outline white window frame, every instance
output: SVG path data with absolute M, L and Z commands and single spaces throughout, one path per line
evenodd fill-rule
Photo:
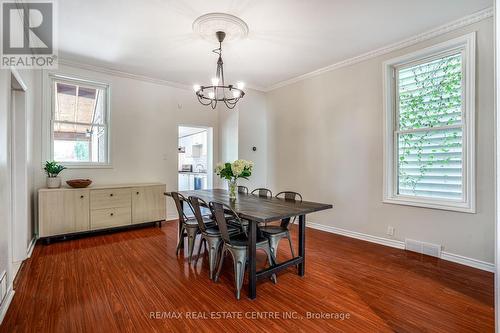
M 476 213 L 475 172 L 475 45 L 475 31 L 466 35 L 440 43 L 424 49 L 389 60 L 383 63 L 384 97 L 384 148 L 383 153 L 384 168 L 383 181 L 384 185 L 383 202 L 387 203 L 472 213 Z M 462 77 L 463 90 L 462 121 L 462 133 L 463 141 L 462 150 L 463 166 L 462 170 L 463 188 L 463 200 L 458 201 L 437 198 L 419 197 L 398 194 L 397 185 L 398 170 L 397 161 L 397 133 L 396 74 L 396 68 L 407 64 L 424 60 L 458 50 L 462 50 L 463 79 Z
M 108 83 L 81 77 L 76 75 L 71 75 L 55 72 L 45 72 L 43 88 L 45 110 L 43 114 L 43 118 L 44 127 L 42 130 L 42 135 L 45 139 L 44 140 L 42 152 L 45 160 L 54 160 L 54 147 L 53 132 L 55 103 L 54 84 L 55 81 L 69 83 L 67 84 L 81 85 L 103 89 L 106 93 L 104 104 L 106 108 L 106 148 L 107 160 L 105 163 L 99 162 L 57 162 L 70 169 L 105 168 L 112 168 L 111 155 L 111 91 L 110 84 Z

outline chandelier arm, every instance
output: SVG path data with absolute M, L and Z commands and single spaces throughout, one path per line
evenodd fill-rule
M 224 100 L 224 102 L 227 108 L 231 109 L 235 109 L 234 108 L 236 105 L 236 103 L 232 104 L 233 103 L 228 103 L 228 101 Z
M 206 98 L 201 97 L 198 95 L 197 94 L 198 98 L 199 101 L 202 105 L 207 106 L 211 104 L 211 100 L 209 99 L 208 98 L 208 102 L 204 102 L 204 98 L 205 100 Z

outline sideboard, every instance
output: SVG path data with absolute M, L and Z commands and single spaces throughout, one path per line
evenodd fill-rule
M 101 186 L 79 189 L 70 188 L 48 189 L 39 189 L 38 194 L 39 224 L 39 237 L 50 241 L 50 237 L 90 232 L 94 231 L 121 228 L 134 225 L 164 221 L 166 216 L 165 184 L 154 183 L 152 184 L 128 184 Z

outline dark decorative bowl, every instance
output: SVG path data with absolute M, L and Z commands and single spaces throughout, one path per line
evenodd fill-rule
M 88 186 L 92 183 L 92 180 L 88 179 L 72 179 L 65 182 L 71 187 L 74 188 L 84 188 Z

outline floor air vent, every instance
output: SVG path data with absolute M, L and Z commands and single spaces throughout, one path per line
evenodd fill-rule
M 415 252 L 431 256 L 438 257 L 438 259 L 441 255 L 441 246 L 436 244 L 427 243 L 419 241 L 409 239 L 405 239 L 405 249 L 409 251 Z

